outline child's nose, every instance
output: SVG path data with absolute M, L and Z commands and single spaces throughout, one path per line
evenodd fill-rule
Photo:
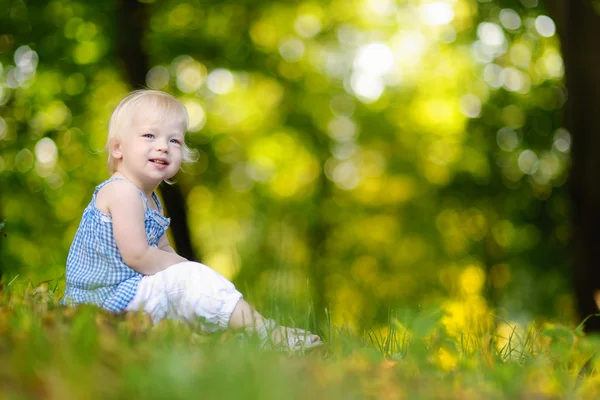
M 168 149 L 168 143 L 167 145 L 166 141 L 157 141 L 157 149 L 158 151 L 162 151 L 166 152 Z

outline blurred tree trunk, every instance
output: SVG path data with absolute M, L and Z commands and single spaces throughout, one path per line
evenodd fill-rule
M 569 187 L 572 204 L 572 266 L 574 287 L 578 312 L 581 319 L 599 312 L 595 299 L 600 292 L 600 160 L 598 153 L 600 149 L 600 41 L 600 16 L 590 0 L 549 0 L 548 5 L 551 14 L 556 23 L 561 40 L 562 51 L 566 69 L 566 82 L 568 93 L 568 99 L 565 111 L 565 124 L 572 136 L 571 154 L 572 158 Z M 593 317 L 585 325 L 586 332 L 600 332 L 600 318 Z
M 117 54 L 123 63 L 131 86 L 136 89 L 146 87 L 146 75 L 149 68 L 148 57 L 142 47 L 144 32 L 148 24 L 148 6 L 136 0 L 119 0 L 117 14 L 118 23 L 117 42 Z M 175 247 L 178 254 L 190 260 L 196 260 L 189 233 L 185 200 L 179 186 L 163 184 L 160 189 L 167 213 L 172 220 L 171 229 Z

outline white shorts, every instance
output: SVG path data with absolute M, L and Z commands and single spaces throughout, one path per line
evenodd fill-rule
M 134 298 L 127 307 L 126 311 L 144 311 L 150 314 L 154 324 L 165 318 L 182 320 L 191 324 L 198 325 L 204 332 L 211 332 L 228 327 L 230 317 L 237 304 L 242 297 L 233 284 L 221 275 L 206 265 L 194 262 L 183 262 L 172 266 L 153 275 L 144 276 L 141 280 Z

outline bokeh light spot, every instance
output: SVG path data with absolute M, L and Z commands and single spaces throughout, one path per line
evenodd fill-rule
M 310 38 L 318 34 L 322 30 L 322 25 L 319 19 L 315 16 L 311 14 L 303 14 L 296 19 L 294 23 L 294 29 L 301 37 L 306 38 Z
M 521 19 L 518 13 L 511 9 L 502 9 L 499 15 L 500 19 L 503 26 L 507 29 L 512 30 L 516 30 L 520 28 L 521 24 Z
M 517 133 L 513 130 L 507 127 L 502 127 L 497 133 L 497 143 L 500 148 L 505 151 L 512 151 L 516 149 L 519 144 L 519 139 Z
M 30 170 L 34 162 L 34 158 L 33 154 L 30 150 L 26 149 L 22 149 L 22 150 L 18 152 L 15 158 L 15 165 L 18 171 L 23 172 Z
M 148 85 L 151 89 L 159 90 L 164 88 L 168 85 L 170 77 L 169 72 L 167 68 L 163 66 L 155 66 L 149 70 L 146 76 L 146 81 Z M 202 80 L 201 76 L 198 80 Z
M 54 141 L 48 137 L 44 137 L 37 142 L 35 148 L 35 154 L 38 161 L 46 166 L 50 167 L 54 167 L 57 160 L 58 152 L 57 147 Z
M 380 75 L 387 73 L 393 67 L 394 57 L 392 51 L 387 45 L 380 43 L 372 43 L 361 48 L 358 53 L 354 61 L 354 68 L 367 74 Z
M 556 31 L 556 27 L 554 22 L 549 16 L 541 15 L 536 18 L 535 23 L 535 27 L 537 31 L 541 36 L 546 37 L 553 37 Z
M 206 122 L 206 113 L 203 107 L 198 101 L 194 100 L 186 100 L 182 102 L 185 106 L 188 113 L 189 121 L 188 131 L 192 132 L 196 132 L 201 130 L 204 126 Z
M 280 43 L 279 48 L 279 52 L 283 59 L 289 62 L 296 62 L 302 59 L 305 51 L 304 43 L 300 40 L 295 38 L 287 38 Z
M 480 99 L 476 96 L 471 94 L 466 95 L 462 96 L 459 102 L 459 108 L 462 114 L 470 118 L 476 118 L 480 116 L 482 104 Z
M 526 174 L 530 175 L 534 174 L 537 170 L 539 166 L 539 160 L 537 154 L 531 150 L 524 150 L 519 156 L 518 161 L 518 165 L 521 171 Z
M 207 81 L 207 85 L 209 89 L 213 92 L 217 94 L 225 94 L 229 92 L 233 89 L 234 85 L 234 78 L 233 74 L 229 71 L 225 69 L 216 69 L 208 75 Z
M 421 7 L 421 11 L 422 17 L 424 21 L 427 25 L 442 25 L 450 23 L 454 18 L 454 12 L 451 4 L 441 1 L 426 4 Z
M 571 146 L 571 136 L 569 132 L 564 128 L 560 128 L 556 130 L 554 137 L 554 147 L 561 152 L 565 153 L 569 151 Z
M 364 103 L 371 103 L 379 99 L 383 92 L 385 87 L 382 79 L 378 76 L 360 73 L 354 73 L 351 78 L 351 85 L 352 89 L 359 99 Z

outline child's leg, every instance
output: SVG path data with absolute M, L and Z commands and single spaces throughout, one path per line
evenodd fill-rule
M 165 318 L 182 320 L 195 325 L 199 325 L 202 330 L 208 332 L 229 328 L 234 329 L 262 327 L 265 323 L 265 319 L 252 307 L 245 301 L 232 283 L 211 268 L 202 264 L 194 262 L 184 262 L 172 266 L 151 276 L 145 276 L 140 283 L 135 297 L 127 307 L 128 311 L 143 310 L 151 314 L 154 324 Z M 270 333 L 271 339 L 276 344 L 282 341 L 284 337 L 304 331 L 279 327 Z M 314 342 L 319 340 L 318 335 L 309 335 L 310 340 Z
M 209 332 L 228 328 L 230 317 L 243 296 L 237 291 L 232 283 L 212 269 L 202 264 L 193 262 L 184 262 L 172 266 L 153 275 L 143 277 L 138 287 L 136 295 L 127 308 L 128 311 L 141 310 L 148 312 L 152 317 L 154 324 L 165 318 L 182 320 L 195 325 L 199 325 L 202 330 Z
M 248 304 L 245 300 L 241 299 L 233 311 L 230 317 L 229 322 L 229 328 L 236 330 L 242 328 L 249 327 L 258 326 L 264 323 L 264 318 L 252 307 Z

